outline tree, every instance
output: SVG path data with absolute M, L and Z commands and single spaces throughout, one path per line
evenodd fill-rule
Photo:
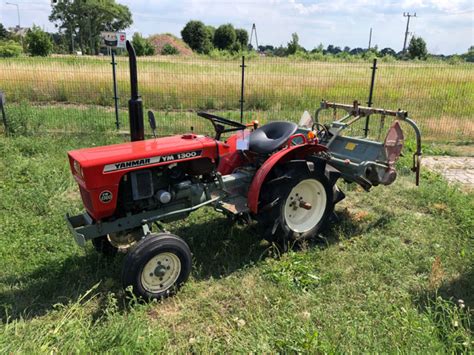
M 161 54 L 164 55 L 177 55 L 179 54 L 179 50 L 175 47 L 168 43 L 166 43 L 163 47 L 161 51 Z
M 208 25 L 206 25 L 206 28 L 208 32 L 210 41 L 212 42 L 214 37 L 215 31 L 216 31 L 215 27 Z
M 297 34 L 298 33 L 292 33 L 292 38 L 290 42 L 288 43 L 287 48 L 287 54 L 290 55 L 294 54 L 301 48 L 299 44 L 299 38 Z
M 4 40 L 8 39 L 9 35 L 9 33 L 5 28 L 3 25 L 3 24 L 0 23 L 0 40 Z
M 151 43 L 140 34 L 141 33 L 135 32 L 132 38 L 132 43 L 135 50 L 137 56 L 142 56 L 153 55 L 155 52 L 155 50 Z
M 232 24 L 226 24 L 218 27 L 215 32 L 214 37 L 214 45 L 215 47 L 223 50 L 227 49 L 231 49 L 236 41 L 236 32 Z
M 181 35 L 184 42 L 188 44 L 191 49 L 199 53 L 203 53 L 207 54 L 212 49 L 211 36 L 212 30 L 210 27 L 206 27 L 201 21 L 195 21 L 193 20 L 188 22 L 182 30 Z
M 421 37 L 417 37 L 413 36 L 410 41 L 408 48 L 408 54 L 411 59 L 415 59 L 417 58 L 423 60 L 427 58 L 428 51 L 427 53 L 426 43 Z
M 247 48 L 248 41 L 249 39 L 248 32 L 244 29 L 235 29 L 236 35 L 236 39 L 238 43 L 240 43 L 241 48 Z
M 115 0 L 89 0 L 78 1 L 58 0 L 52 7 L 52 11 L 49 20 L 55 23 L 61 32 L 64 32 L 67 38 L 78 41 L 79 47 L 83 53 L 95 54 L 99 52 L 100 42 L 100 33 L 104 31 L 114 32 L 123 30 L 130 26 L 133 22 L 131 12 L 127 6 L 116 3 Z
M 398 54 L 392 48 L 386 47 L 387 48 L 383 48 L 380 52 L 380 55 L 383 56 L 392 56 L 394 57 Z
M 26 34 L 25 39 L 27 46 L 28 52 L 33 56 L 48 56 L 52 51 L 53 47 L 53 43 L 50 35 L 43 31 L 40 27 L 34 25 Z
M 51 34 L 50 33 L 53 44 L 53 53 L 65 54 L 69 53 L 69 48 L 70 42 L 66 36 L 64 34 L 56 32 Z

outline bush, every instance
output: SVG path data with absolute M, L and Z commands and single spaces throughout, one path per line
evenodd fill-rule
M 217 28 L 214 35 L 214 46 L 219 49 L 225 50 L 228 49 L 232 49 L 237 37 L 236 32 L 232 24 L 225 24 L 227 25 L 222 25 Z
M 163 47 L 161 51 L 161 54 L 164 55 L 177 55 L 179 54 L 179 50 L 175 47 L 170 44 L 166 43 Z
M 0 41 L 0 57 L 4 58 L 9 57 L 17 57 L 21 55 L 23 51 L 21 45 L 12 40 L 8 40 L 10 41 Z
M 137 32 L 133 35 L 132 39 L 132 43 L 135 50 L 137 56 L 144 56 L 151 55 L 155 54 L 155 50 L 154 48 L 148 40 L 143 37 L 142 37 L 140 33 Z
M 51 53 L 53 48 L 53 44 L 50 35 L 43 31 L 40 27 L 34 25 L 27 33 L 25 38 L 26 40 L 28 51 L 32 56 L 47 56 Z

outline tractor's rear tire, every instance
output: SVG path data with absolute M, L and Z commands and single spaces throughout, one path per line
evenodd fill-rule
M 287 171 L 284 178 L 277 177 L 267 182 L 262 189 L 262 196 L 260 205 L 262 208 L 257 219 L 261 222 L 264 232 L 264 236 L 271 241 L 281 244 L 285 251 L 289 242 L 302 240 L 314 237 L 319 231 L 325 227 L 334 208 L 333 189 L 327 177 L 320 171 L 310 171 L 306 169 L 294 169 Z
M 124 288 L 131 286 L 134 294 L 138 297 L 147 300 L 165 298 L 175 293 L 184 283 L 188 278 L 191 271 L 192 261 L 191 251 L 185 241 L 175 235 L 167 233 L 151 234 L 135 244 L 124 260 L 122 274 L 122 280 Z
M 112 257 L 116 255 L 118 250 L 116 247 L 111 244 L 107 237 L 108 236 L 103 236 L 92 239 L 92 243 L 94 247 L 97 252 L 104 255 L 108 257 Z

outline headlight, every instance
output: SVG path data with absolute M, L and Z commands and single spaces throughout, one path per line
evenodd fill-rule
M 78 161 L 74 160 L 73 164 L 75 172 L 82 177 L 83 177 L 83 172 L 81 167 Z

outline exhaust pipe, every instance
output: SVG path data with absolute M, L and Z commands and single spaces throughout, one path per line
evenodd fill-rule
M 143 107 L 143 103 L 141 98 L 138 93 L 138 86 L 137 67 L 136 54 L 134 49 L 131 43 L 127 39 L 126 46 L 129 57 L 130 78 L 131 88 L 131 97 L 129 101 L 129 114 L 130 126 L 131 142 L 135 141 L 144 140 L 144 128 Z

